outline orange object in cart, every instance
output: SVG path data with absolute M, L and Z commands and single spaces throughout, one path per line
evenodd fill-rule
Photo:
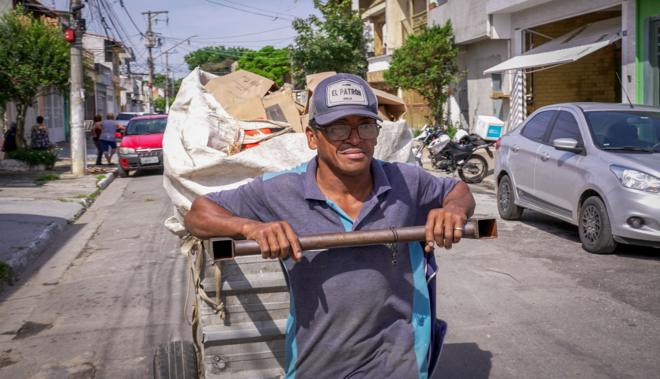
M 267 135 L 272 134 L 272 130 L 269 128 L 260 128 L 262 129 L 246 130 L 245 131 L 245 135 L 248 136 L 252 136 Z M 256 142 L 256 143 L 243 144 L 243 149 L 247 149 L 252 148 L 258 146 L 260 142 Z

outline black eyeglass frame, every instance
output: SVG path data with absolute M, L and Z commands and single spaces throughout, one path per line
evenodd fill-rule
M 375 137 L 371 138 L 365 138 L 361 136 L 359 128 L 360 126 L 367 125 L 366 123 L 355 126 L 344 124 L 339 125 L 350 126 L 351 130 L 348 135 L 344 138 L 335 140 L 328 137 L 329 140 L 335 142 L 343 141 L 350 138 L 353 129 L 357 129 L 358 135 L 361 139 L 367 140 L 376 139 L 380 133 L 382 126 L 378 122 L 374 122 L 373 125 L 375 125 L 377 129 L 377 133 Z M 323 131 L 332 126 L 337 124 L 331 124 L 324 126 L 319 125 L 314 122 L 310 122 L 309 126 L 314 130 Z M 327 138 L 327 133 L 323 132 L 326 136 Z

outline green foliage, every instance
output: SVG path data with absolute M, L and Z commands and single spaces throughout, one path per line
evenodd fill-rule
M 239 61 L 239 68 L 248 71 L 252 72 L 270 79 L 276 82 L 278 86 L 282 85 L 285 79 L 290 73 L 289 51 L 285 48 L 277 49 L 272 46 L 266 46 L 257 51 L 244 52 Z
M 166 78 L 164 74 L 155 74 L 153 77 L 153 86 L 157 88 L 161 88 L 161 89 L 165 88 L 166 84 Z
M 42 185 L 50 181 L 59 180 L 59 175 L 55 174 L 46 174 L 40 176 L 35 180 L 36 184 L 41 185 Z
M 0 261 L 0 283 L 7 283 L 11 284 L 13 280 L 13 271 L 11 267 L 12 266 L 10 266 L 4 262 Z
M 17 143 L 19 147 L 25 147 L 26 143 L 24 139 L 25 121 L 25 115 L 28 107 L 33 104 L 34 98 L 42 91 L 54 88 L 62 90 L 66 87 L 69 77 L 69 47 L 59 28 L 36 19 L 24 10 L 20 5 L 0 17 L 0 102 L 11 100 L 16 101 L 17 113 Z
M 385 79 L 388 85 L 416 91 L 425 98 L 429 105 L 431 112 L 432 121 L 437 125 L 443 125 L 444 105 L 448 98 L 448 90 L 450 85 L 458 80 L 459 71 L 457 64 L 458 49 L 454 45 L 454 38 L 452 24 L 448 21 L 444 26 L 437 26 L 426 28 L 418 34 L 409 36 L 402 47 L 394 51 L 389 70 L 385 72 Z
M 20 149 L 6 153 L 9 159 L 14 159 L 22 161 L 26 163 L 31 166 L 35 166 L 40 164 L 44 164 L 48 168 L 53 167 L 57 160 L 57 156 L 55 152 L 50 150 Z
M 228 59 L 235 61 L 241 57 L 243 53 L 249 51 L 249 49 L 241 47 L 209 46 L 194 51 L 186 55 L 184 59 L 188 65 L 189 69 L 192 70 L 198 66 L 199 66 L 206 71 L 215 72 L 213 64 L 220 64 Z
M 153 102 L 155 110 L 158 113 L 164 113 L 165 111 L 166 105 L 166 101 L 164 97 L 157 97 L 153 99 Z
M 364 77 L 367 71 L 366 44 L 363 23 L 358 13 L 352 10 L 350 0 L 327 1 L 324 5 L 320 0 L 314 0 L 314 5 L 323 14 L 323 20 L 313 15 L 305 19 L 298 18 L 293 21 L 293 28 L 298 32 L 291 53 L 294 78 L 297 85 L 302 85 L 307 74 L 328 71 L 333 71 L 351 73 Z

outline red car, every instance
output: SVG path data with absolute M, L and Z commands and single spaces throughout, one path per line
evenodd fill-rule
M 149 115 L 135 117 L 130 120 L 126 128 L 118 150 L 119 163 L 117 173 L 122 177 L 127 177 L 131 171 L 147 169 L 162 169 L 163 165 L 162 143 L 163 137 L 167 122 L 167 115 Z

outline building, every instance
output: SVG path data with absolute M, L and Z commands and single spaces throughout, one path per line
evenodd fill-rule
M 367 80 L 372 87 L 398 94 L 405 101 L 408 110 L 406 119 L 411 126 L 418 127 L 424 124 L 427 111 L 427 105 L 421 96 L 411 91 L 398 91 L 392 88 L 388 88 L 384 80 L 384 73 L 389 67 L 393 52 L 403 44 L 408 35 L 414 34 L 427 24 L 427 0 L 353 0 L 352 8 L 358 11 L 365 25 L 365 29 L 370 41 L 368 48 L 368 65 Z
M 660 2 L 651 0 L 438 0 L 430 3 L 429 24 L 440 24 L 451 19 L 460 51 L 459 65 L 467 73 L 455 90 L 451 100 L 452 118 L 466 125 L 474 125 L 476 115 L 493 115 L 505 121 L 509 129 L 517 126 L 533 111 L 544 105 L 570 101 L 589 101 L 622 102 L 627 92 L 636 103 L 657 104 L 658 72 L 658 33 Z
M 107 36 L 85 32 L 83 39 L 86 81 L 85 88 L 85 119 L 90 120 L 96 115 L 104 116 L 108 113 L 116 114 L 123 111 L 142 111 L 145 99 L 141 92 L 141 83 L 127 68 L 122 73 L 122 67 L 126 68 L 130 67 L 130 62 L 136 61 L 132 51 L 121 43 Z
M 30 141 L 31 126 L 36 123 L 36 117 L 40 115 L 44 117 L 46 125 L 48 126 L 49 136 L 51 142 L 60 142 L 65 140 L 68 132 L 68 94 L 62 92 L 53 88 L 46 88 L 42 92 L 34 101 L 34 106 L 27 109 L 24 134 L 26 141 Z M 31 13 L 37 18 L 45 22 L 58 25 L 65 20 L 65 16 L 61 13 L 53 10 L 45 6 L 36 0 L 0 0 L 0 16 L 19 4 L 23 6 L 25 10 Z M 5 106 L 5 112 L 4 119 L 0 116 L 0 124 L 17 120 L 16 119 L 17 114 L 14 102 L 8 102 Z M 0 125 L 0 130 L 4 130 L 2 126 Z

